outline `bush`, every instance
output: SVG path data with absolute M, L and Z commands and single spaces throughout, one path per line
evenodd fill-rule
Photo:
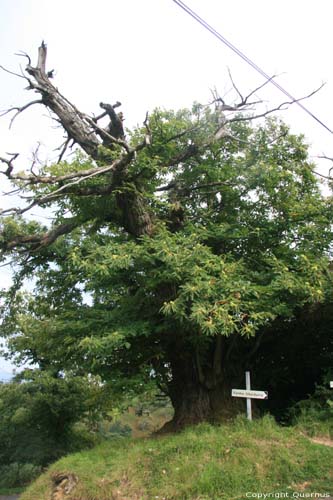
M 12 464 L 0 466 L 0 488 L 10 488 L 24 486 L 28 485 L 32 481 L 42 473 L 42 467 L 31 463 L 10 463 Z
M 293 424 L 299 427 L 311 436 L 318 435 L 326 435 L 333 438 L 333 403 L 332 390 L 326 384 L 317 386 L 315 392 L 310 397 L 295 404 L 290 411 L 291 419 Z
M 103 395 L 103 388 L 92 380 L 82 377 L 56 377 L 46 372 L 35 371 L 20 375 L 24 380 L 17 380 L 0 386 L 0 467 L 8 464 L 34 464 L 38 466 L 45 466 L 67 453 L 95 445 L 95 436 L 94 427 L 102 412 L 102 405 L 106 406 L 107 400 Z
M 108 435 L 107 433 L 106 438 L 107 438 L 127 437 L 131 436 L 132 431 L 130 426 L 122 424 L 120 421 L 117 421 L 110 425 L 110 426 L 108 430 Z

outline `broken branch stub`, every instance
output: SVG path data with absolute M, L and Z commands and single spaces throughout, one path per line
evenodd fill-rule
M 29 63 L 26 68 L 27 73 L 35 80 L 29 80 L 29 88 L 33 89 L 40 93 L 42 98 L 42 103 L 54 113 L 56 114 L 69 137 L 78 144 L 89 155 L 96 160 L 98 156 L 98 147 L 100 143 L 96 135 L 91 127 L 84 117 L 74 105 L 65 98 L 51 82 L 48 74 L 46 70 L 47 49 L 46 45 L 43 41 L 38 50 L 38 60 L 36 68 Z

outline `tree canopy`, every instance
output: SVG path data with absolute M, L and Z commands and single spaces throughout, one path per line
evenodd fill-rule
M 193 108 L 176 111 L 157 109 L 133 130 L 124 132 L 121 113 L 114 111 L 121 105 L 100 103 L 104 113 L 94 118 L 81 112 L 54 87 L 45 68 L 46 46 L 41 45 L 37 67 L 32 67 L 29 57 L 27 69 L 29 86 L 40 94 L 41 99 L 28 104 L 41 104 L 52 110 L 68 135 L 58 162 L 18 173 L 14 164 L 16 157 L 2 158 L 3 173 L 26 200 L 27 206 L 3 210 L 1 222 L 0 245 L 4 259 L 10 256 L 16 268 L 15 284 L 3 307 L 2 335 L 7 336 L 10 353 L 20 361 L 31 361 L 46 370 L 70 370 L 78 374 L 97 373 L 116 387 L 137 386 L 152 379 L 170 396 L 175 410 L 174 425 L 179 426 L 228 414 L 234 410 L 230 395 L 231 384 L 239 381 L 246 363 L 257 351 L 262 332 L 274 320 L 293 317 L 296 310 L 306 304 L 323 302 L 330 278 L 329 263 L 332 210 L 331 199 L 323 196 L 314 173 L 304 138 L 291 133 L 286 124 L 266 116 L 273 110 L 248 114 L 254 104 L 253 93 L 244 98 L 234 86 L 238 101 L 229 107 L 217 94 L 209 107 L 194 103 Z M 47 228 L 23 215 L 34 206 L 48 207 L 53 213 L 52 225 Z M 19 292 L 22 281 L 27 276 L 34 276 L 34 294 Z M 65 159 L 65 151 L 70 141 L 81 147 L 73 160 Z M 97 123 L 106 115 L 110 122 L 105 129 Z M 20 114 L 26 106 L 14 109 Z

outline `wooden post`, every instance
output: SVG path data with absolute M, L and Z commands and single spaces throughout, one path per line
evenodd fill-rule
M 246 400 L 247 410 L 247 418 L 250 420 L 252 420 L 252 411 L 251 398 L 247 398 Z M 246 390 L 251 390 L 250 372 L 248 371 L 245 372 L 246 380 Z
M 260 390 L 251 390 L 250 372 L 246 370 L 245 374 L 246 380 L 246 389 L 232 389 L 231 393 L 232 397 L 241 397 L 246 398 L 247 416 L 248 420 L 252 420 L 252 408 L 251 399 L 268 399 L 268 392 Z

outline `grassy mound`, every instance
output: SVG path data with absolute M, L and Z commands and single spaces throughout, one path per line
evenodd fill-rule
M 126 438 L 107 441 L 91 450 L 67 456 L 54 464 L 22 495 L 21 500 L 47 500 L 51 499 L 82 500 L 136 500 L 165 499 L 210 500 L 264 498 L 264 493 L 271 494 L 269 498 L 295 498 L 295 492 L 299 493 L 298 498 L 310 498 L 309 493 L 333 494 L 333 447 L 313 443 L 294 428 L 280 428 L 269 416 L 252 423 L 240 418 L 231 424 L 215 427 L 205 424 L 187 430 L 179 434 L 143 439 Z

